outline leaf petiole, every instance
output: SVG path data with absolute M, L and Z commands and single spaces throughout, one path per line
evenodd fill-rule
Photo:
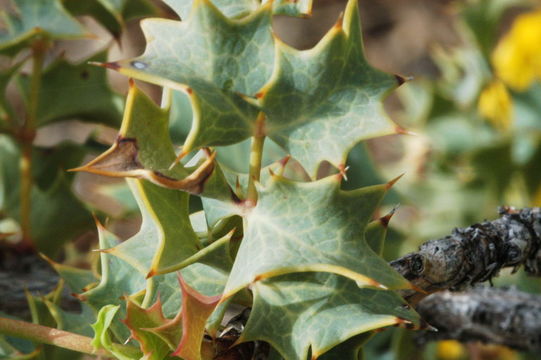
M 261 112 L 256 119 L 255 132 L 252 141 L 250 153 L 249 176 L 247 195 L 246 201 L 255 206 L 258 197 L 255 183 L 260 180 L 260 176 L 265 135 L 264 126 L 265 128 L 265 115 Z

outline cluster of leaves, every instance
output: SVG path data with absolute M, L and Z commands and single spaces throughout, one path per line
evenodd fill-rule
M 2 12 L 0 36 L 0 52 L 5 66 L 0 70 L 0 215 L 0 236 L 15 241 L 22 237 L 25 245 L 51 255 L 57 254 L 62 244 L 94 226 L 89 209 L 70 191 L 74 176 L 64 171 L 79 164 L 87 153 L 96 150 L 92 139 L 84 144 L 66 141 L 51 147 L 37 146 L 33 144 L 37 132 L 42 128 L 68 120 L 76 120 L 116 127 L 120 124 L 122 113 L 122 98 L 109 88 L 104 72 L 86 63 L 71 63 L 65 56 L 54 51 L 58 42 L 89 38 L 93 36 L 72 16 L 77 15 L 89 15 L 102 22 L 103 26 L 117 34 L 126 17 L 151 11 L 152 7 L 142 1 L 128 7 L 125 1 L 74 1 L 24 0 L 5 3 Z M 94 54 L 91 60 L 105 61 L 106 52 Z
M 105 349 L 119 359 L 213 358 L 219 350 L 203 336 L 219 337 L 224 312 L 232 303 L 253 308 L 240 341 L 264 340 L 270 344 L 278 357 L 289 359 L 324 358 L 357 359 L 366 332 L 391 325 L 418 326 L 418 317 L 393 290 L 410 286 L 380 256 L 388 219 L 370 221 L 392 183 L 349 190 L 342 189 L 346 159 L 351 149 L 362 140 L 396 132 L 396 127 L 384 114 L 381 101 L 398 83 L 396 78 L 370 67 L 364 56 L 356 1 L 349 1 L 344 14 L 313 50 L 298 51 L 273 36 L 270 23 L 274 13 L 301 17 L 310 13 L 311 1 L 196 0 L 192 1 L 164 0 L 184 20 L 147 19 L 141 23 L 147 42 L 146 52 L 138 58 L 102 64 L 129 76 L 164 87 L 162 106 L 158 106 L 131 81 L 118 138 L 111 148 L 78 170 L 126 179 L 143 219 L 139 233 L 123 242 L 100 225 L 100 271 L 81 270 L 50 261 L 72 291 L 81 300 L 82 314 L 64 313 L 58 306 L 58 296 L 33 299 L 35 322 L 86 335 L 94 334 L 94 347 Z M 2 207 L 10 218 L 19 219 L 18 199 L 9 200 L 19 176 L 17 165 L 25 144 L 17 144 L 19 129 L 34 131 L 40 125 L 72 118 L 115 126 L 118 120 L 117 97 L 106 88 L 102 69 L 66 64 L 61 58 L 44 69 L 39 92 L 15 64 L 7 70 L 4 83 L 15 77 L 36 108 L 35 120 L 15 122 L 16 114 L 8 104 L 2 104 L 5 152 L 11 156 L 1 156 L 3 182 Z M 88 145 L 62 144 L 34 163 L 32 238 L 44 252 L 49 243 L 76 235 L 67 231 L 67 222 L 76 219 L 73 203 L 52 208 L 61 182 L 69 195 L 70 176 L 61 170 L 78 164 Z M 36 65 L 41 45 L 57 39 L 85 36 L 84 30 L 66 13 L 60 1 L 30 0 L 14 3 L 15 12 L 5 18 L 9 29 L 0 42 L 12 54 L 29 45 Z M 73 14 L 89 13 L 115 34 L 132 11 L 125 1 L 100 0 L 83 5 L 69 1 L 64 2 Z M 42 209 L 34 196 L 42 187 L 51 198 Z M 337 169 L 324 178 L 316 177 L 323 161 Z M 47 223 L 46 227 L 59 233 L 41 235 L 40 222 L 50 218 L 63 224 Z M 297 161 L 295 171 L 280 160 L 286 153 Z M 87 209 L 81 205 L 85 221 L 72 227 L 79 232 L 88 225 Z M 189 213 L 192 199 L 200 201 L 203 211 Z M 82 85 L 95 78 L 99 88 Z M 51 182 L 52 168 L 60 175 Z M 175 153 L 175 145 L 182 145 L 180 154 Z M 94 322 L 92 329 L 82 325 Z M 128 347 L 117 346 L 129 340 Z

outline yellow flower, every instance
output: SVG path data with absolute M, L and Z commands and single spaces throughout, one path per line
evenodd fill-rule
M 504 131 L 509 129 L 511 123 L 512 111 L 512 105 L 511 98 L 504 84 L 498 80 L 494 80 L 481 92 L 478 104 L 478 110 L 481 115 L 486 118 L 498 129 Z
M 541 80 L 541 9 L 536 11 L 524 14 L 517 17 L 507 35 L 500 41 L 492 55 L 492 60 L 497 76 L 512 88 L 519 91 L 527 89 L 535 80 Z
M 445 340 L 437 342 L 437 358 L 441 360 L 456 360 L 465 357 L 466 353 L 464 347 L 460 342 L 453 340 Z

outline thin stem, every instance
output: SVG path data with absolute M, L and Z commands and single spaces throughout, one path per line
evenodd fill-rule
M 105 350 L 99 349 L 94 351 L 94 347 L 91 345 L 92 339 L 88 337 L 53 328 L 17 320 L 0 317 L 0 333 L 6 335 L 29 340 L 37 342 L 56 346 L 83 353 L 94 355 L 106 356 L 110 357 L 112 355 Z M 116 344 L 117 346 L 124 347 L 125 345 Z
M 251 146 L 249 174 L 249 180 L 246 200 L 254 206 L 257 202 L 258 194 L 254 183 L 260 180 L 260 176 L 265 135 L 264 131 L 265 119 L 265 114 L 260 113 L 256 121 L 255 132 Z
M 37 116 L 39 101 L 39 93 L 41 88 L 42 72 L 47 45 L 46 41 L 42 39 L 37 39 L 32 46 L 32 53 L 33 63 L 27 116 L 20 133 L 20 139 L 22 147 L 22 157 L 20 163 L 21 182 L 20 195 L 21 226 L 23 238 L 23 246 L 29 247 L 33 247 L 31 237 L 31 195 L 33 183 L 32 174 L 32 145 L 35 137 L 37 121 Z

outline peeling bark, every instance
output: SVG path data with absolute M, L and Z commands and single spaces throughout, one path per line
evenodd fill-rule
M 496 220 L 483 222 L 464 228 L 455 229 L 451 235 L 438 239 L 429 241 L 421 245 L 418 252 L 408 254 L 390 263 L 392 267 L 412 283 L 420 291 L 410 290 L 402 290 L 401 295 L 408 301 L 414 305 L 429 294 L 448 289 L 454 291 L 461 290 L 480 282 L 491 280 L 503 267 L 513 267 L 516 271 L 522 264 L 528 274 L 541 276 L 541 208 L 526 208 L 519 210 L 500 208 L 500 218 Z
M 469 342 L 478 341 L 503 345 L 519 350 L 532 351 L 541 351 L 541 296 L 521 292 L 514 288 L 493 288 L 480 286 L 464 292 L 454 292 L 446 291 L 431 295 L 421 301 L 416 309 L 427 322 L 439 330 L 435 332 L 422 331 L 417 338 L 421 343 L 433 340 L 453 339 L 463 342 Z

